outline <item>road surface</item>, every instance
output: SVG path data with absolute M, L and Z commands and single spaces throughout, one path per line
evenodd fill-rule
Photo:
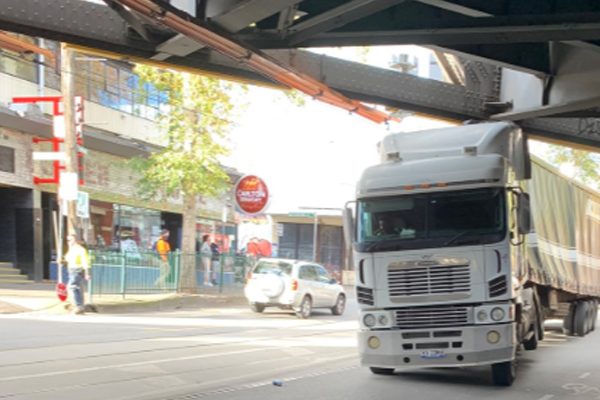
M 318 312 L 309 320 L 297 320 L 291 313 L 278 310 L 268 310 L 263 314 L 254 314 L 244 307 L 207 310 L 193 310 L 137 315 L 34 316 L 16 315 L 0 317 L 0 399 L 39 400 L 45 399 L 78 400 L 113 399 L 118 400 L 197 399 L 202 398 L 252 400 L 298 399 L 307 400 L 359 399 L 464 400 L 482 398 L 532 400 L 566 399 L 583 400 L 600 399 L 600 330 L 584 338 L 565 337 L 558 330 L 548 331 L 537 352 L 522 352 L 517 380 L 511 388 L 492 387 L 489 368 L 437 369 L 398 373 L 393 376 L 376 376 L 358 365 L 356 350 L 356 303 L 350 299 L 345 316 L 336 317 L 327 311 Z M 272 385 L 274 380 L 281 381 L 281 386 Z

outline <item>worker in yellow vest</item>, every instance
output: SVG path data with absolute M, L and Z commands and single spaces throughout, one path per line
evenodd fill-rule
M 65 260 L 67 265 L 69 278 L 67 287 L 76 306 L 72 313 L 77 314 L 84 314 L 84 301 L 82 287 L 83 279 L 90 280 L 90 264 L 87 250 L 79 243 L 77 236 L 73 234 L 69 234 L 67 238 L 69 249 L 65 256 Z

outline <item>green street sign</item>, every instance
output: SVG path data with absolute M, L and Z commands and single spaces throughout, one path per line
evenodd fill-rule
M 315 214 L 313 213 L 298 212 L 294 212 L 292 213 L 288 213 L 288 217 L 311 217 L 311 218 L 315 216 Z

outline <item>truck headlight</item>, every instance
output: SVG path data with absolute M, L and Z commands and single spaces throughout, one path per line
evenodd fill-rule
M 365 325 L 366 326 L 370 328 L 371 327 L 375 326 L 376 322 L 376 317 L 372 314 L 366 314 L 363 318 L 363 322 Z
M 483 322 L 484 322 L 488 319 L 486 311 L 482 310 L 478 312 L 477 317 L 478 321 Z
M 495 307 L 491 312 L 491 318 L 495 321 L 499 321 L 505 318 L 505 311 L 501 308 L 499 307 Z

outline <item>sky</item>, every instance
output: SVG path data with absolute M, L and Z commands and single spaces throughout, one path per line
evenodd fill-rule
M 418 130 L 448 125 L 444 122 L 408 117 L 400 124 L 380 125 L 332 106 L 307 98 L 306 106 L 300 107 L 292 104 L 280 91 L 251 86 L 249 93 L 250 103 L 231 135 L 232 153 L 225 164 L 236 168 L 243 173 L 254 174 L 264 179 L 272 196 L 272 201 L 267 213 L 286 213 L 296 211 L 304 207 L 315 208 L 342 208 L 346 202 L 353 199 L 355 186 L 363 170 L 367 167 L 378 163 L 377 144 L 387 133 Z M 427 54 L 428 50 L 412 46 L 396 46 L 392 48 L 380 48 L 370 51 L 368 55 L 369 64 L 381 67 L 387 67 L 392 54 L 412 49 L 418 54 Z M 321 50 L 329 55 L 358 61 L 357 52 L 353 48 Z

